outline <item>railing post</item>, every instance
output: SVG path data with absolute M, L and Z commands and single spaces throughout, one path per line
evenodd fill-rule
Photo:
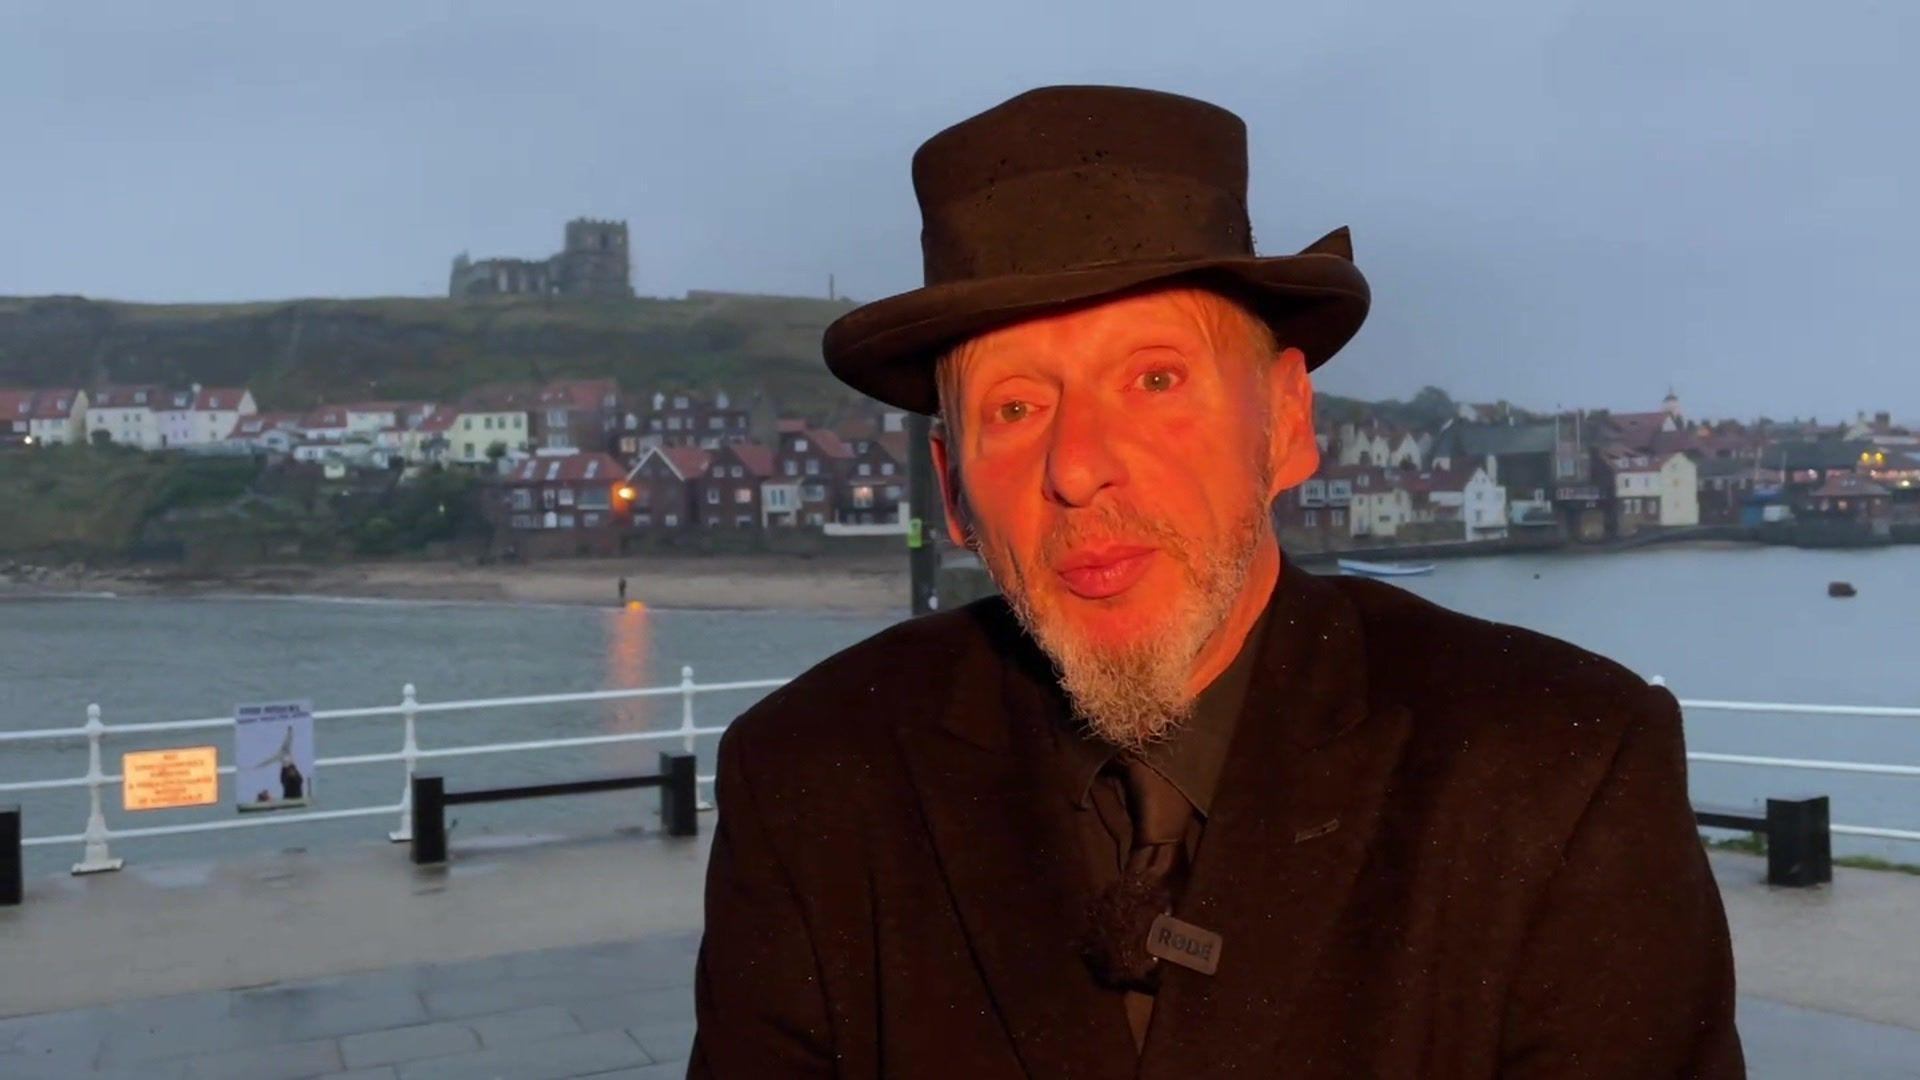
M 683 712 L 680 729 L 683 734 L 683 749 L 685 753 L 691 754 L 695 753 L 694 690 L 694 673 L 691 665 L 683 665 L 681 669 L 681 689 Z
M 87 778 L 90 800 L 90 811 L 85 831 L 83 859 L 72 867 L 73 875 L 119 870 L 124 860 L 111 856 L 108 845 L 109 834 L 104 820 L 101 789 L 105 781 L 101 763 L 101 742 L 104 732 L 100 706 L 96 703 L 88 705 L 86 729 L 89 746 L 89 769 Z
M 1793 799 L 1767 798 L 1766 805 L 1768 883 L 1772 885 L 1808 886 L 1831 883 L 1831 833 L 1829 823 L 1829 799 L 1824 796 Z
M 23 861 L 21 812 L 19 804 L 0 805 L 0 906 L 16 906 L 23 901 Z
M 683 734 L 683 751 L 689 755 L 696 755 L 694 707 L 695 695 L 694 671 L 691 665 L 683 665 L 681 672 L 681 690 L 683 705 L 683 712 L 680 730 Z M 713 810 L 712 804 L 698 798 L 696 783 L 695 798 L 695 808 L 701 810 Z
M 698 835 L 696 805 L 696 760 L 693 754 L 661 751 L 659 755 L 659 769 L 664 781 L 661 785 L 661 812 L 662 824 L 669 836 L 688 837 Z
M 391 842 L 407 842 L 413 838 L 413 784 L 418 754 L 416 730 L 417 699 L 415 684 L 408 683 L 403 686 L 402 711 L 404 730 L 402 751 L 404 773 L 399 828 L 388 833 Z
M 415 815 L 413 826 L 411 857 L 416 865 L 443 863 L 447 860 L 447 850 L 444 811 L 444 778 L 437 776 L 415 776 L 411 783 Z

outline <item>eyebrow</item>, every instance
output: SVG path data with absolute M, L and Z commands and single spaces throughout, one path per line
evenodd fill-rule
M 1184 351 L 1187 344 L 1195 342 L 1205 345 L 1210 341 L 1204 334 L 1188 331 L 1186 343 L 1169 339 L 1167 324 L 1156 324 L 1130 334 L 1122 340 L 1124 345 L 1112 358 L 1097 362 L 1095 366 L 1101 370 L 1120 366 L 1132 360 L 1135 354 L 1144 349 L 1155 348 L 1175 348 Z M 1008 367 L 1018 363 L 1017 359 L 988 359 L 977 360 L 968 366 L 973 369 L 962 374 L 972 374 L 976 379 L 990 379 L 992 386 L 1010 378 L 1041 378 L 1042 376 L 1025 367 Z

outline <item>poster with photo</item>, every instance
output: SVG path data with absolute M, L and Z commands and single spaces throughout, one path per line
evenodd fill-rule
M 238 705 L 235 714 L 235 792 L 239 811 L 271 810 L 312 804 L 316 761 L 310 700 Z

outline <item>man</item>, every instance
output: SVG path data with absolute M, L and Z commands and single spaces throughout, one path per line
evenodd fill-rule
M 1317 469 L 1308 374 L 1353 337 L 1370 302 L 1344 229 L 1289 257 L 1255 257 L 1245 207 L 1245 128 L 1233 114 L 1184 97 L 1118 88 L 1056 87 L 1029 92 L 937 135 L 915 154 L 927 287 L 855 309 L 827 330 L 825 356 L 836 376 L 880 400 L 941 418 L 930 441 L 954 541 L 976 549 L 1004 595 L 902 623 L 819 664 L 736 720 L 720 744 L 692 1076 L 1003 1077 L 1730 1077 L 1743 1075 L 1727 925 L 1688 806 L 1680 713 L 1672 696 L 1609 660 L 1540 634 L 1451 612 L 1383 583 L 1305 574 L 1277 548 L 1268 504 Z

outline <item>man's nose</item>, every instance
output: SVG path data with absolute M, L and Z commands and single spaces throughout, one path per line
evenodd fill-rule
M 1126 470 L 1113 448 L 1113 422 L 1100 403 L 1087 399 L 1071 400 L 1063 396 L 1055 410 L 1048 449 L 1047 478 L 1050 498 L 1066 506 L 1085 507 L 1106 487 L 1123 485 L 1127 479 Z

